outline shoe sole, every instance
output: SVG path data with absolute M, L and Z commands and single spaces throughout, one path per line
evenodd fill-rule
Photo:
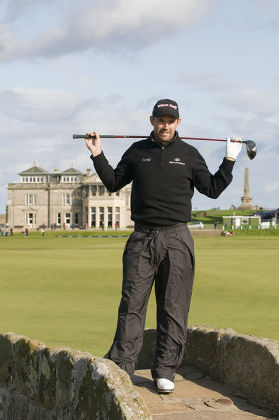
M 156 382 L 154 382 L 153 385 L 154 389 L 159 393 L 167 394 L 170 393 L 174 392 L 174 389 L 164 389 L 166 390 L 160 389 L 158 388 Z
M 161 390 L 157 388 L 158 393 L 168 394 L 174 392 L 174 388 L 173 390 Z

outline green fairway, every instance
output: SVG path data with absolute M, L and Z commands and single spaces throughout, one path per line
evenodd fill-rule
M 0 332 L 11 331 L 41 340 L 47 345 L 58 346 L 65 346 L 90 352 L 101 357 L 108 349 L 115 333 L 117 311 L 120 299 L 122 275 L 122 253 L 127 238 L 56 238 L 54 232 L 47 233 L 43 239 L 37 233 L 25 238 L 18 236 L 0 238 L 1 262 L 0 283 L 1 287 L 0 302 Z M 279 307 L 278 303 L 279 289 L 279 237 L 218 237 L 195 237 L 197 267 L 190 315 L 189 324 L 208 325 L 219 328 L 234 328 L 238 333 L 253 334 L 279 340 Z M 152 295 L 149 306 L 146 327 L 153 328 L 156 326 L 154 296 Z

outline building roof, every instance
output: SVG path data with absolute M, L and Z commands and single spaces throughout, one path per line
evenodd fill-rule
M 19 175 L 37 175 L 48 174 L 50 173 L 46 170 L 36 165 L 38 164 L 36 163 L 33 164 L 35 165 L 30 168 L 19 173 Z
M 80 171 L 72 167 L 68 169 L 59 173 L 62 175 L 83 175 L 83 172 Z

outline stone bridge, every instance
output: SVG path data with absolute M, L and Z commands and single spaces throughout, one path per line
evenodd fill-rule
M 279 418 L 279 344 L 272 340 L 237 334 L 231 330 L 217 330 L 207 327 L 188 327 L 188 338 L 182 366 L 176 378 L 175 393 L 168 395 L 159 395 L 154 391 L 149 371 L 154 355 L 156 339 L 156 330 L 145 330 L 143 347 L 137 365 L 136 375 L 132 383 L 128 375 L 111 361 L 104 358 L 99 358 L 85 352 L 73 351 L 68 348 L 48 348 L 41 342 L 11 333 L 0 334 L 0 420 L 140 420 L 160 420 L 237 419 L 241 420 L 257 418 Z

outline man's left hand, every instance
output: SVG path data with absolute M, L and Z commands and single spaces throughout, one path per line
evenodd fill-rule
M 233 137 L 231 138 L 227 137 L 226 150 L 226 158 L 235 161 L 240 152 L 243 144 L 240 137 Z

